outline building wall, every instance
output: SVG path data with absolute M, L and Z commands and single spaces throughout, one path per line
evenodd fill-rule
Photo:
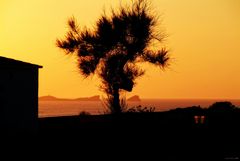
M 32 131 L 37 129 L 38 111 L 38 68 L 26 68 L 20 69 L 0 69 L 0 125 L 5 128 L 11 131 L 20 130 L 28 130 Z

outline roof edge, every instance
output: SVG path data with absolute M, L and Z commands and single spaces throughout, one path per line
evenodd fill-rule
M 33 66 L 39 68 L 43 68 L 43 66 L 39 65 L 26 62 L 19 60 L 18 60 L 11 58 L 0 56 L 0 61 L 1 59 L 7 61 L 12 61 L 12 62 L 26 65 Z

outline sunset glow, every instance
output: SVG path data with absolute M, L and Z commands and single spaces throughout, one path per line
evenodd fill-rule
M 142 66 L 146 71 L 145 76 L 139 79 L 136 86 L 128 96 L 136 94 L 143 98 L 225 98 L 230 99 L 239 98 L 240 88 L 240 62 L 240 0 L 201 0 L 197 1 L 187 0 L 153 0 L 151 5 L 155 12 L 160 15 L 160 19 L 162 19 L 161 28 L 168 36 L 163 45 L 170 49 L 170 54 L 172 58 L 170 67 L 164 71 L 152 67 L 148 63 Z M 73 98 L 103 94 L 99 90 L 99 83 L 98 78 L 94 77 L 84 79 L 78 72 L 76 61 L 75 57 L 67 56 L 59 49 L 55 45 L 56 39 L 63 37 L 67 30 L 67 19 L 72 16 L 75 16 L 81 28 L 85 26 L 94 27 L 95 22 L 103 12 L 104 7 L 107 12 L 113 5 L 113 8 L 128 1 L 104 0 L 99 1 L 93 0 L 74 0 L 70 1 L 64 0 L 20 0 L 0 0 L 0 55 L 2 56 L 42 65 L 44 69 L 40 69 L 39 95 L 53 95 L 58 97 Z

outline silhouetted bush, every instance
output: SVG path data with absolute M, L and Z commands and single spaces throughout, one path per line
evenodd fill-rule
M 140 105 L 138 106 L 136 106 L 128 109 L 127 112 L 154 112 L 155 111 L 155 107 L 143 107 Z
M 224 102 L 216 102 L 210 106 L 209 105 L 209 110 L 212 111 L 223 111 L 224 112 L 228 111 L 232 111 L 237 107 L 230 102 L 226 101 Z
M 81 111 L 79 114 L 79 116 L 84 117 L 82 116 L 87 116 L 92 115 L 90 113 L 85 111 Z
M 211 105 L 207 110 L 207 113 L 209 126 L 220 129 L 227 129 L 235 126 L 239 124 L 239 111 L 237 107 L 230 102 L 225 101 L 223 102 L 216 102 Z

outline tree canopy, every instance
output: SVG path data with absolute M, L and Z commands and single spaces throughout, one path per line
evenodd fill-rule
M 133 2 L 131 6 L 121 6 L 117 9 L 111 11 L 111 15 L 102 14 L 96 23 L 93 30 L 85 28 L 81 30 L 74 18 L 70 18 L 68 21 L 69 30 L 64 39 L 57 39 L 56 43 L 58 47 L 64 50 L 66 54 L 73 54 L 77 55 L 80 72 L 83 76 L 87 77 L 93 74 L 97 74 L 101 79 L 102 83 L 100 87 L 107 94 L 110 107 L 112 113 L 119 113 L 122 111 L 119 98 L 119 92 L 123 90 L 130 92 L 136 83 L 135 79 L 145 74 L 144 70 L 135 64 L 142 62 L 148 62 L 157 66 L 162 69 L 168 65 L 169 61 L 169 57 L 168 50 L 161 46 L 161 42 L 165 36 L 158 30 L 158 16 L 152 13 L 146 0 L 138 0 L 140 1 Z M 158 44 L 154 47 L 158 49 L 151 49 L 153 44 Z

